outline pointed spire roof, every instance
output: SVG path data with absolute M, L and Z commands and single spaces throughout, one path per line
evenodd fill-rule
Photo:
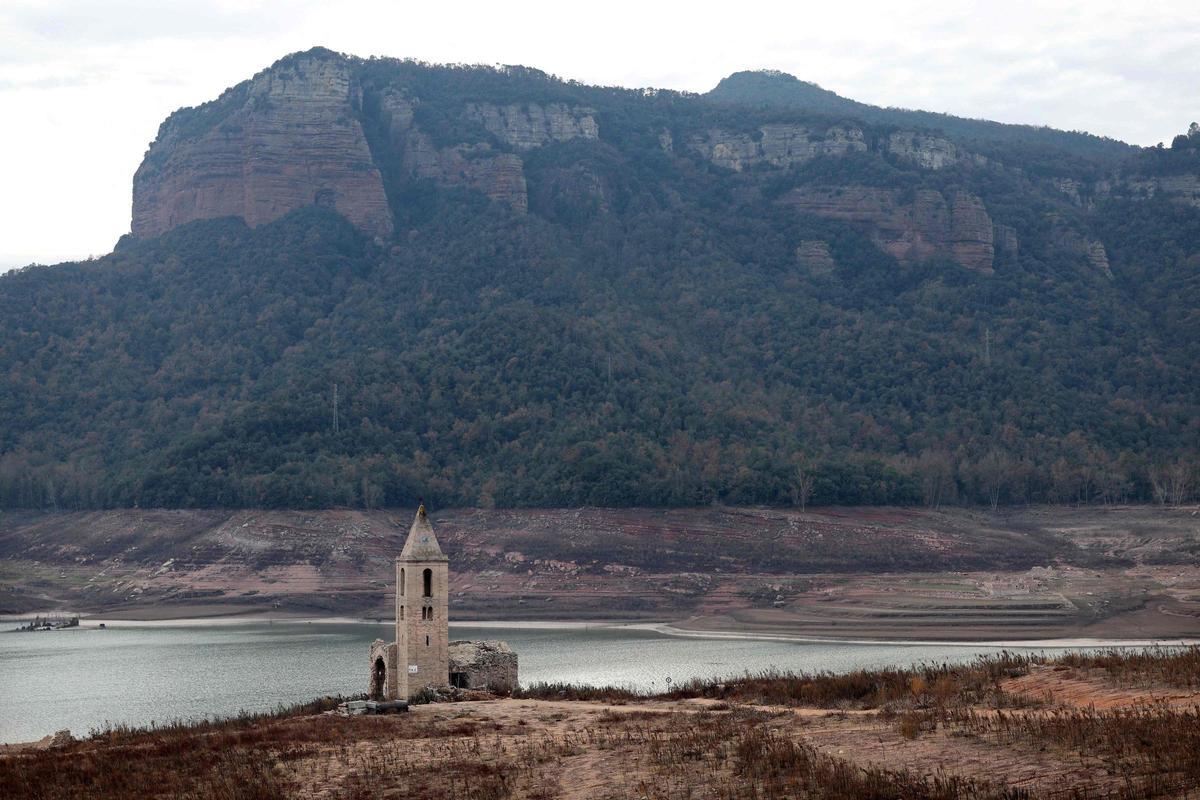
M 399 559 L 405 561 L 447 561 L 448 559 L 441 550 L 426 512 L 423 502 L 419 507 Z

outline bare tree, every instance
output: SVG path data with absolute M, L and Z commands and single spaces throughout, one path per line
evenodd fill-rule
M 1003 452 L 997 449 L 993 449 L 987 453 L 979 463 L 979 476 L 990 507 L 994 510 L 998 509 L 999 500 L 1004 490 L 1008 485 L 1013 468 L 1013 464 L 1010 458 Z
M 800 455 L 793 474 L 792 491 L 794 504 L 804 511 L 812 495 L 815 481 L 815 474 L 812 464 L 806 456 Z
M 944 450 L 924 451 L 919 458 L 917 467 L 921 480 L 923 502 L 927 507 L 937 509 L 949 496 L 954 485 L 954 473 L 952 460 L 950 454 Z
M 1149 469 L 1148 475 L 1151 485 L 1154 501 L 1161 505 L 1166 504 L 1169 498 L 1168 479 L 1168 468 L 1156 466 Z
M 1170 500 L 1173 505 L 1181 505 L 1188 499 L 1192 478 L 1190 465 L 1182 459 L 1177 461 L 1166 470 L 1166 482 Z
M 371 481 L 365 476 L 362 476 L 360 484 L 360 497 L 363 508 L 368 509 L 378 508 L 381 503 L 384 495 L 382 488 Z

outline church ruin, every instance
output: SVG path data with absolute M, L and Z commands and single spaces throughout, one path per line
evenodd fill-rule
M 370 647 L 370 697 L 382 700 L 408 700 L 425 689 L 439 690 L 454 686 L 459 688 L 509 692 L 517 687 L 517 655 L 503 642 L 449 642 L 448 617 L 449 563 L 438 543 L 423 503 L 419 508 L 396 564 L 396 640 L 389 644 L 377 639 Z

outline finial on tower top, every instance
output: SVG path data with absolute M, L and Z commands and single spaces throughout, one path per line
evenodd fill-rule
M 419 503 L 419 507 L 417 513 L 418 518 L 422 520 L 426 519 L 427 514 L 425 506 L 422 499 Z

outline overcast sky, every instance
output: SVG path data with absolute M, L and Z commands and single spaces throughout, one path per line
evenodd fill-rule
M 1088 131 L 1147 146 L 1169 140 L 1200 115 L 1200 14 L 1194 0 L 1171 2 L 880 2 L 682 3 L 624 2 L 413 2 L 409 0 L 241 0 L 0 0 L 0 270 L 34 261 L 48 263 L 106 253 L 129 226 L 132 175 L 163 118 L 176 108 L 205 102 L 287 53 L 320 45 L 351 54 L 413 57 L 429 61 L 530 65 L 581 82 L 705 91 L 733 70 L 777 68 L 860 101 Z

